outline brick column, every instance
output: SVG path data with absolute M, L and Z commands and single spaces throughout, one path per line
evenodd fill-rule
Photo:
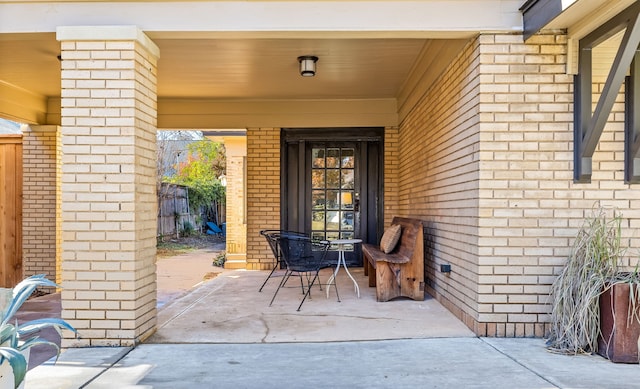
M 566 227 L 582 224 L 583 210 L 593 207 L 593 200 L 586 200 L 588 196 L 572 182 L 572 161 L 573 111 L 572 76 L 566 73 L 566 35 L 538 34 L 523 42 L 522 34 L 484 34 L 479 36 L 480 140 L 479 152 L 481 185 L 479 193 L 478 273 L 476 322 L 470 326 L 478 335 L 507 337 L 544 336 L 548 333 L 548 293 L 570 248 L 570 237 L 576 234 Z M 604 198 L 619 198 L 612 192 L 604 191 Z
M 246 213 L 246 158 L 247 154 L 246 137 L 225 137 L 224 140 L 226 155 L 226 177 L 227 181 L 226 194 L 226 206 L 227 212 L 226 217 L 226 255 L 225 268 L 230 269 L 246 269 L 247 230 Z
M 45 126 L 28 126 L 23 131 L 23 261 L 24 277 L 36 274 L 46 274 L 50 280 L 60 282 L 59 266 L 60 260 L 57 252 L 59 200 L 57 183 L 60 169 L 60 132 L 58 126 L 49 125 Z
M 101 27 L 59 27 L 56 38 L 61 41 L 62 71 L 61 115 L 62 129 L 62 227 L 63 231 L 62 254 L 62 316 L 78 329 L 81 340 L 65 339 L 62 346 L 131 346 L 143 340 L 153 332 L 156 324 L 156 187 L 157 61 L 159 54 L 158 47 L 134 26 L 105 26 Z
M 400 215 L 399 206 L 399 128 L 395 127 L 385 128 L 384 143 L 384 228 L 390 226 L 394 216 Z
M 247 128 L 247 137 L 247 194 L 247 270 L 266 270 L 272 268 L 275 260 L 265 239 L 258 233 L 263 229 L 280 229 L 280 128 Z

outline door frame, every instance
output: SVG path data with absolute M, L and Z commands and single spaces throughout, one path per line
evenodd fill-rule
M 346 128 L 281 128 L 281 168 L 280 225 L 282 229 L 293 230 L 308 233 L 305 219 L 306 205 L 305 201 L 298 201 L 297 209 L 289 209 L 289 201 L 291 197 L 306 193 L 305 172 L 306 168 L 298 169 L 301 159 L 306 165 L 306 150 L 307 142 L 361 142 L 364 146 L 359 157 L 362 168 L 360 172 L 360 202 L 361 206 L 360 219 L 361 228 L 357 233 L 364 243 L 370 243 L 377 244 L 384 225 L 384 127 L 350 127 Z M 374 174 L 378 183 L 375 188 L 369 188 L 370 174 Z M 377 160 L 371 161 L 367 158 L 369 152 L 376 152 L 378 156 Z M 289 178 L 292 173 L 288 170 L 295 164 L 296 171 L 290 185 Z M 369 217 L 373 212 L 375 216 L 375 223 L 371 223 Z M 297 225 L 290 225 L 292 220 L 297 220 Z

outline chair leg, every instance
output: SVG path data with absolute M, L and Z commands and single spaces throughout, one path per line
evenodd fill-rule
M 307 283 L 308 291 L 308 296 L 310 299 L 312 298 L 311 293 L 312 282 L 311 284 L 312 279 L 311 274 L 313 273 L 306 272 L 305 275 Z M 318 282 L 319 284 L 319 274 L 317 277 Z
M 304 296 L 300 304 L 297 309 L 299 312 L 303 304 L 306 299 L 310 294 L 311 289 L 313 285 L 318 277 L 318 272 L 316 272 L 311 282 L 308 287 Z
M 284 287 L 288 281 L 293 272 L 288 270 L 286 270 L 284 275 L 283 276 L 282 287 Z
M 264 281 L 262 285 L 259 290 L 260 293 L 262 290 L 277 268 L 278 267 L 278 263 L 277 261 L 275 265 L 269 274 Z
M 318 273 L 318 283 L 317 283 L 319 287 L 320 292 L 321 291 L 323 290 L 322 288 L 322 284 L 321 279 Z
M 269 305 L 270 306 L 272 306 L 273 301 L 275 300 L 277 294 L 280 289 L 286 282 L 291 274 L 287 268 L 287 270 L 285 274 L 279 284 L 273 296 Z

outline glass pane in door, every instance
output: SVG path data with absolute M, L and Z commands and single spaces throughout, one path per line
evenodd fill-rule
M 355 172 L 355 149 L 351 147 L 313 147 L 312 152 L 312 169 L 311 173 L 312 191 L 312 238 L 322 240 L 348 239 L 354 238 L 356 211 L 354 206 L 356 197 Z

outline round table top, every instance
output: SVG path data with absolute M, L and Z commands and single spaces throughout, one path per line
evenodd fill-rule
M 360 243 L 363 241 L 360 239 L 338 239 L 329 241 L 331 244 L 341 245 L 350 244 L 355 244 Z

